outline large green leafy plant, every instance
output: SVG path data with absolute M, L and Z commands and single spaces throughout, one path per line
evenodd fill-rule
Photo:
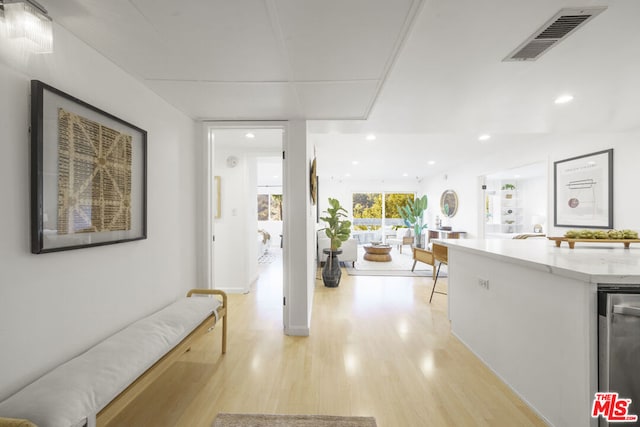
M 422 247 L 422 243 L 421 239 L 422 231 L 428 226 L 424 222 L 423 214 L 427 207 L 428 203 L 427 196 L 423 195 L 422 197 L 418 198 L 414 201 L 408 200 L 406 204 L 398 209 L 399 213 L 405 224 L 409 228 L 413 228 L 417 247 Z
M 351 221 L 344 219 L 349 217 L 346 210 L 342 207 L 337 199 L 328 198 L 330 207 L 324 212 L 328 215 L 319 218 L 328 224 L 324 229 L 326 236 L 331 240 L 331 251 L 335 251 L 341 247 L 342 243 L 350 238 L 351 228 Z

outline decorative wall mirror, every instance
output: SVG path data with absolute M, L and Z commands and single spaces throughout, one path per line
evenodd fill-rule
M 441 194 L 440 204 L 440 208 L 443 215 L 447 217 L 453 217 L 457 213 L 458 205 L 458 196 L 454 190 L 446 190 Z

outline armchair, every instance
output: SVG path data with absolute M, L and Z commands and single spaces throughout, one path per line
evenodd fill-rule
M 407 228 L 399 228 L 396 232 L 395 237 L 391 238 L 387 238 L 386 242 L 389 245 L 396 245 L 400 253 L 402 253 L 402 249 L 403 245 L 412 245 L 414 241 L 414 237 L 412 235 L 412 231 Z

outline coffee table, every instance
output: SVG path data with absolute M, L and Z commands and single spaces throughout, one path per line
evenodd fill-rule
M 368 261 L 381 262 L 391 262 L 392 258 L 390 254 L 392 247 L 389 245 L 364 245 L 365 254 L 364 255 L 364 259 Z

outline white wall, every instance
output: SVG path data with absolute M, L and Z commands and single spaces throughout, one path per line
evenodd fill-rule
M 287 302 L 285 309 L 285 334 L 304 336 L 309 335 L 312 311 L 316 270 L 314 258 L 315 246 L 315 205 L 312 210 L 310 194 L 310 166 L 313 156 L 313 150 L 310 142 L 307 138 L 306 121 L 290 121 L 285 140 L 284 182 L 286 193 L 283 198 L 284 227 L 284 268 L 286 269 L 284 291 Z
M 14 49 L 8 40 L 0 38 L 0 133 L 0 220 L 3 226 L 0 247 L 0 400 L 60 363 L 75 355 L 129 323 L 164 306 L 196 285 L 195 240 L 195 123 L 145 88 L 136 80 L 54 23 L 55 54 L 30 56 L 26 52 Z M 38 79 L 148 131 L 148 240 L 39 255 L 30 254 L 29 201 L 29 79 Z
M 525 145 L 520 145 L 493 155 L 478 159 L 472 163 L 465 164 L 430 179 L 425 179 L 424 190 L 430 199 L 428 212 L 429 224 L 433 223 L 432 218 L 439 213 L 439 198 L 444 189 L 454 189 L 459 195 L 459 209 L 457 215 L 449 220 L 449 224 L 458 229 L 468 231 L 467 238 L 477 238 L 479 223 L 479 217 L 482 213 L 479 207 L 480 187 L 478 180 L 479 176 L 540 161 L 548 162 L 547 213 L 546 235 L 562 235 L 567 229 L 553 227 L 553 162 L 610 148 L 614 148 L 614 228 L 640 229 L 640 200 L 633 195 L 637 193 L 636 184 L 640 179 L 640 170 L 636 164 L 640 156 L 640 131 L 636 130 L 628 133 L 578 134 L 567 135 L 561 134 L 539 136 L 539 140 Z
M 518 195 L 521 199 L 523 211 L 523 233 L 532 233 L 534 225 L 542 218 L 545 219 L 541 224 L 545 233 L 548 229 L 548 224 L 553 224 L 553 218 L 548 218 L 547 213 L 549 210 L 547 204 L 546 192 L 548 187 L 548 176 L 518 180 Z
M 214 228 L 216 239 L 214 247 L 214 288 L 233 293 L 248 293 L 251 283 L 257 278 L 257 244 L 256 185 L 256 163 L 255 158 L 242 149 L 225 148 L 216 148 L 214 159 L 214 174 L 221 177 L 221 218 L 215 220 Z M 226 159 L 233 155 L 239 159 L 238 165 L 232 168 L 227 166 Z

